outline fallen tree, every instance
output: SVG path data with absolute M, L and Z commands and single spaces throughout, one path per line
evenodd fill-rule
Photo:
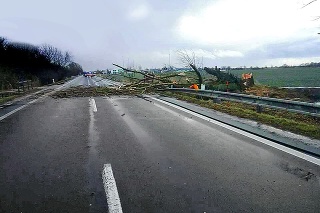
M 197 82 L 197 79 L 189 78 L 183 73 L 177 73 L 166 75 L 155 75 L 157 74 L 147 72 L 134 70 L 125 68 L 117 64 L 112 64 L 115 66 L 122 69 L 127 72 L 140 74 L 144 77 L 142 79 L 131 76 L 127 76 L 123 75 L 122 76 L 131 80 L 131 82 L 124 84 L 120 86 L 108 87 L 82 87 L 84 86 L 75 87 L 60 91 L 51 96 L 57 98 L 81 97 L 100 96 L 123 95 L 137 95 L 156 92 L 157 91 L 171 86 L 178 87 L 189 87 L 190 83 Z M 183 79 L 185 83 L 178 83 Z
M 148 91 L 158 89 L 163 89 L 169 86 L 174 85 L 181 85 L 177 82 L 172 80 L 171 78 L 178 77 L 182 77 L 185 75 L 182 73 L 172 74 L 163 76 L 157 75 L 153 73 L 146 72 L 128 69 L 116 64 L 113 64 L 113 65 L 122 69 L 127 72 L 136 73 L 143 75 L 144 78 L 142 79 L 135 78 L 130 76 L 123 76 L 130 79 L 134 81 L 133 82 L 122 86 L 119 88 L 133 90 Z

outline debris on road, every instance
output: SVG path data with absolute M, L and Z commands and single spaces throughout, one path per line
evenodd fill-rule
M 59 91 L 51 95 L 51 97 L 56 98 L 61 98 L 82 97 L 91 97 L 102 96 L 121 95 L 136 95 L 146 93 L 151 93 L 153 89 L 144 90 L 126 87 L 117 88 L 115 87 L 87 87 L 77 86 L 79 87 L 74 87 Z
M 183 73 L 179 73 L 170 75 L 161 76 L 150 73 L 139 71 L 127 69 L 115 64 L 114 65 L 119 67 L 128 72 L 138 73 L 144 76 L 143 80 L 131 77 L 126 77 L 132 79 L 131 83 L 124 84 L 124 85 L 109 87 L 84 87 L 82 86 L 74 87 L 59 91 L 52 95 L 50 95 L 54 98 L 60 98 L 81 97 L 104 96 L 119 95 L 132 95 L 151 94 L 159 89 L 163 89 L 173 85 L 178 86 L 180 85 L 171 79 L 172 77 L 183 76 Z

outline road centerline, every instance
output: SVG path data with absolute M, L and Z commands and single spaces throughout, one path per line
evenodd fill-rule
M 97 112 L 98 111 L 97 108 L 96 104 L 95 99 L 91 98 L 90 97 L 89 102 L 93 112 Z
M 124 212 L 122 210 L 120 199 L 117 188 L 115 179 L 113 173 L 112 169 L 111 164 L 104 164 L 102 175 L 102 178 L 105 191 L 107 199 L 108 207 L 110 213 L 120 213 Z

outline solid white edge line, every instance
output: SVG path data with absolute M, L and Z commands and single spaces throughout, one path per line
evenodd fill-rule
M 72 80 L 57 88 L 54 90 L 58 90 L 57 91 L 70 84 L 76 80 L 79 76 L 77 77 Z
M 302 159 L 320 166 L 320 159 L 314 157 L 303 153 L 285 146 L 276 143 L 261 137 L 248 132 L 244 131 L 215 120 L 199 114 L 191 111 L 184 108 L 153 97 L 149 96 L 148 97 L 150 98 L 157 101 L 167 105 L 185 112 L 190 114 L 207 121 L 211 123 L 215 124 L 232 131 L 244 136 L 260 142 L 277 149 Z
M 28 106 L 33 103 L 34 103 L 43 98 L 47 96 L 45 95 L 42 96 L 37 99 L 35 99 L 27 103 L 26 104 L 19 107 L 11 111 L 0 117 L 0 121 L 1 121 L 6 118 L 15 113 Z
M 60 90 L 60 89 L 74 81 L 76 78 L 71 81 L 70 81 L 64 85 L 61 86 L 55 89 L 55 90 L 45 94 L 36 99 L 33 100 L 18 108 L 11 111 L 0 117 L 0 121 L 1 121 L 6 118 L 13 114 L 30 105 L 31 104 L 32 104 L 43 98 L 47 97 L 48 95 L 52 94 L 57 91 Z
M 102 175 L 102 178 L 105 191 L 107 200 L 108 208 L 109 212 L 112 213 L 120 213 L 124 212 L 122 210 L 120 199 L 117 188 L 116 183 L 112 170 L 111 164 L 104 164 Z
M 0 121 L 1 121 L 11 115 L 15 113 L 29 105 L 29 103 L 28 103 L 24 105 L 19 107 L 20 108 L 15 109 L 0 117 Z
M 89 101 L 92 107 L 93 112 L 97 112 L 97 108 L 95 100 L 92 98 L 90 98 Z

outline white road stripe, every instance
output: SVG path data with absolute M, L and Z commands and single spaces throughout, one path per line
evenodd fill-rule
M 255 140 L 282 151 L 295 156 L 302 159 L 320 166 L 320 159 L 316 158 L 293 149 L 287 147 L 276 143 L 266 139 L 250 133 L 236 128 L 223 123 L 207 117 L 181 107 L 162 100 L 149 96 L 148 97 L 150 98 L 157 101 L 172 107 L 180 110 L 212 123 L 237 133 L 244 136 Z
M 15 113 L 28 106 L 33 103 L 34 103 L 43 98 L 47 96 L 45 95 L 42 96 L 37 99 L 33 100 L 29 102 L 24 105 L 20 106 L 20 107 L 15 109 L 0 117 L 0 121 L 1 121 L 6 118 Z
M 92 108 L 93 112 L 97 112 L 97 108 L 95 100 L 92 98 L 91 99 L 90 97 L 89 102 Z
M 77 77 L 72 80 L 64 84 L 56 89 L 58 91 L 64 87 L 72 83 L 80 77 Z
M 15 113 L 16 112 L 17 112 L 22 109 L 29 105 L 29 103 L 27 103 L 27 104 L 20 107 L 14 110 L 13 110 L 6 114 L 0 117 L 0 121 Z
M 122 210 L 120 199 L 117 188 L 116 183 L 112 170 L 111 164 L 104 164 L 103 172 L 102 173 L 102 177 L 108 205 L 109 213 L 120 213 L 124 212 Z
M 76 78 L 63 85 L 55 89 L 55 90 L 45 94 L 41 96 L 37 99 L 35 99 L 29 102 L 24 105 L 23 105 L 18 108 L 11 111 L 0 117 L 0 121 L 1 121 L 11 115 L 17 112 L 33 103 L 37 102 L 37 101 L 46 97 L 52 94 L 61 89 L 65 86 L 69 84 L 75 80 Z

